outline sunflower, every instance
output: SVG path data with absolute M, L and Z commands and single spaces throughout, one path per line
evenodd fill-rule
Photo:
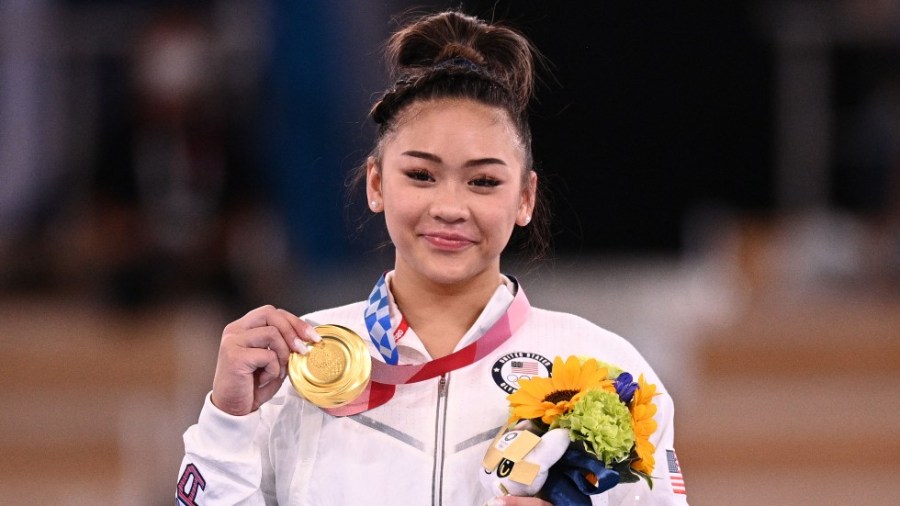
M 632 422 L 635 438 L 635 448 L 638 458 L 630 464 L 633 469 L 646 475 L 650 475 L 653 471 L 655 464 L 655 447 L 649 440 L 650 436 L 657 430 L 657 424 L 653 417 L 656 413 L 658 407 L 651 401 L 656 394 L 656 385 L 645 382 L 643 375 L 640 375 L 638 382 L 639 387 L 635 393 L 631 406 Z
M 510 424 L 522 419 L 540 419 L 544 423 L 551 427 L 559 416 L 567 412 L 588 390 L 599 389 L 615 393 L 613 381 L 607 379 L 608 371 L 606 367 L 601 367 L 595 359 L 588 359 L 583 362 L 573 355 L 564 362 L 560 356 L 555 358 L 550 378 L 537 377 L 521 380 L 519 390 L 507 396 L 511 410 Z

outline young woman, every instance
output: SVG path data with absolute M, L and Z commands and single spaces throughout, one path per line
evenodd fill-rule
M 661 477 L 673 443 L 672 402 L 648 364 L 628 342 L 576 316 L 530 308 L 521 285 L 500 271 L 500 258 L 516 226 L 540 235 L 544 222 L 537 199 L 538 180 L 532 166 L 526 109 L 533 90 L 533 52 L 529 42 L 516 32 L 454 11 L 417 19 L 393 35 L 387 49 L 394 84 L 375 105 L 371 115 L 379 126 L 376 145 L 361 172 L 371 212 L 382 213 L 396 253 L 394 269 L 380 278 L 368 300 L 299 317 L 271 306 L 257 308 L 224 328 L 213 387 L 196 424 L 187 431 L 177 495 L 180 504 L 415 505 L 550 504 L 537 497 L 496 497 L 481 485 L 482 460 L 491 441 L 510 416 L 507 396 L 517 388 L 520 375 L 547 376 L 554 357 L 589 356 L 614 364 L 659 386 L 653 442 Z M 312 326 L 335 323 L 366 337 L 374 369 L 414 370 L 397 381 L 383 380 L 373 371 L 373 383 L 352 403 L 335 409 L 321 408 L 301 397 L 286 378 L 291 353 L 305 354 L 321 338 Z M 668 480 L 656 479 L 652 492 L 644 482 L 622 484 L 591 498 L 594 504 L 686 504 L 685 497 Z

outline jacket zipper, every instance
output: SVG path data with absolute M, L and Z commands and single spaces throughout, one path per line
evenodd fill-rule
M 444 461 L 444 444 L 446 424 L 446 409 L 449 378 L 449 373 L 445 373 L 440 378 L 438 385 L 438 396 L 436 409 L 435 426 L 435 436 L 433 478 L 432 503 L 435 506 L 440 506 L 442 502 L 443 467 Z

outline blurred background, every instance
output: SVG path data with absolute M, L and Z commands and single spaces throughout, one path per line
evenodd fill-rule
M 895 504 L 900 488 L 900 276 L 900 0 L 679 2 L 347 1 L 208 0 L 204 1 L 0 0 L 0 496 L 6 504 L 171 504 L 182 448 L 181 433 L 194 422 L 211 383 L 221 328 L 253 307 L 269 302 L 299 313 L 361 299 L 393 258 L 378 220 L 367 223 L 363 197 L 346 197 L 345 178 L 370 150 L 373 131 L 365 112 L 387 83 L 379 49 L 403 12 L 459 7 L 482 17 L 507 21 L 527 32 L 549 61 L 532 115 L 535 156 L 554 214 L 554 254 L 535 264 L 512 252 L 505 270 L 521 277 L 535 305 L 577 313 L 627 337 L 650 360 L 676 400 L 677 447 L 692 505 Z

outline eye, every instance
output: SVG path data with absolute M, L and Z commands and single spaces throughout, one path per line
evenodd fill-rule
M 435 181 L 431 174 L 427 171 L 423 169 L 412 169 L 414 170 L 409 170 L 405 173 L 408 178 L 414 181 L 421 182 L 430 182 Z
M 501 183 L 501 181 L 497 179 L 485 176 L 482 176 L 470 181 L 470 184 L 477 187 L 486 188 L 491 188 L 499 186 Z

